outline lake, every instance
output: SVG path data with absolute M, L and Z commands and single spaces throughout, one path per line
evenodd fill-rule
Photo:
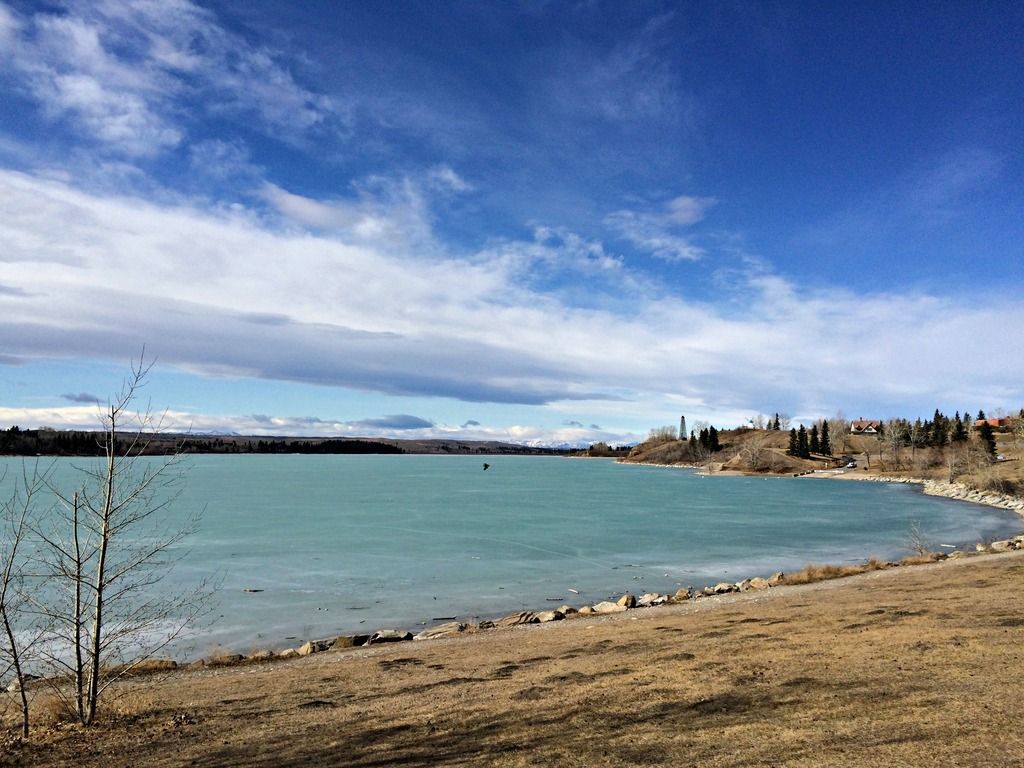
M 395 627 L 412 629 L 452 617 L 467 620 L 617 597 L 624 592 L 673 592 L 679 588 L 797 569 L 810 562 L 844 563 L 905 555 L 911 522 L 916 520 L 933 546 L 968 544 L 1021 531 L 1024 521 L 1012 512 L 922 495 L 916 486 L 800 478 L 704 477 L 687 470 L 549 457 L 201 455 L 187 458 L 182 494 L 169 511 L 171 515 L 203 509 L 199 530 L 174 552 L 181 557 L 162 588 L 178 589 L 215 574 L 221 579 L 214 620 L 194 646 L 178 653 L 203 654 L 218 646 L 240 651 L 284 647 L 306 639 Z M 57 482 L 69 488 L 86 459 L 58 459 L 52 468 Z M 3 459 L 8 487 L 22 459 Z

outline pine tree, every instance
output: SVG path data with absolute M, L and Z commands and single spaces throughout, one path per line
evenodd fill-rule
M 813 424 L 810 432 L 809 451 L 816 454 L 821 452 L 820 447 L 819 434 L 817 424 Z
M 808 442 L 807 429 L 801 424 L 797 433 L 798 450 L 797 455 L 802 458 L 810 458 L 810 453 Z
M 978 421 L 982 421 L 986 420 L 986 416 L 983 410 L 979 410 L 977 415 L 977 419 Z
M 797 431 L 795 428 L 791 428 L 789 435 L 789 444 L 787 453 L 792 456 L 799 456 L 799 448 Z
M 781 429 L 780 421 L 780 417 L 778 412 L 775 413 L 774 422 L 772 428 L 775 431 L 780 431 Z
M 710 452 L 718 452 L 721 448 L 717 429 L 713 426 L 709 427 L 708 445 Z
M 985 420 L 979 427 L 978 432 L 979 440 L 989 455 L 994 457 L 996 454 L 996 439 L 991 425 Z
M 823 419 L 820 436 L 820 453 L 824 455 L 831 456 L 832 454 L 832 449 L 830 441 L 828 421 Z
M 955 416 L 953 430 L 951 439 L 953 443 L 958 443 L 966 441 L 968 437 L 967 431 L 958 411 Z

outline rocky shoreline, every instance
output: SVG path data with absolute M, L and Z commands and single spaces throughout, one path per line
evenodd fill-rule
M 577 607 L 566 604 L 558 608 L 539 611 L 520 611 L 497 619 L 470 623 L 450 621 L 424 629 L 416 634 L 402 629 L 381 629 L 371 634 L 341 635 L 333 638 L 311 639 L 298 646 L 279 651 L 263 650 L 246 655 L 238 653 L 216 654 L 181 665 L 170 659 L 149 659 L 137 665 L 133 671 L 140 673 L 168 671 L 182 666 L 192 669 L 213 668 L 292 659 L 328 652 L 336 652 L 390 643 L 415 642 L 472 635 L 484 632 L 585 618 L 592 618 L 673 605 L 736 593 L 765 591 L 779 587 L 837 578 L 873 570 L 884 570 L 976 556 L 982 554 L 1024 550 L 1024 533 L 1005 540 L 976 544 L 973 550 L 962 550 L 911 557 L 899 562 L 869 561 L 862 566 L 844 567 L 810 566 L 805 570 L 817 569 L 819 576 L 788 575 L 780 571 L 768 577 L 751 577 L 734 583 L 722 582 L 701 589 L 683 588 L 673 594 L 645 593 L 639 597 L 627 592 L 615 601 L 603 601 Z M 906 478 L 861 478 L 882 482 L 929 483 L 934 495 L 963 494 L 949 497 L 979 503 L 974 496 L 980 493 L 964 487 L 948 488 L 949 484 Z M 1003 507 L 1019 511 L 1019 507 Z
M 895 477 L 872 475 L 846 475 L 845 478 L 863 481 L 922 485 L 923 494 L 984 505 L 1013 511 L 1024 516 L 1024 499 L 996 492 L 976 489 L 961 483 L 940 481 L 932 479 L 917 478 L 900 476 Z

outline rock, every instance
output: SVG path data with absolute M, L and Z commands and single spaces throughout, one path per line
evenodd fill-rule
M 712 588 L 712 594 L 717 595 L 740 591 L 736 584 L 724 582 L 720 582 Z
M 771 585 L 768 580 L 761 577 L 754 577 L 754 578 L 747 580 L 749 589 L 757 591 L 768 589 L 772 586 Z
M 636 598 L 631 594 L 627 593 L 622 595 L 617 602 L 618 605 L 626 609 L 630 609 L 636 607 Z
M 674 596 L 674 600 L 679 601 L 688 600 L 693 596 L 691 591 L 689 587 L 685 588 L 681 588 L 676 592 Z
M 557 610 L 548 610 L 536 614 L 536 618 L 539 623 L 546 623 L 554 621 L 559 621 L 565 619 L 565 614 Z
M 302 656 L 306 656 L 321 652 L 328 650 L 332 647 L 334 640 L 312 640 L 299 647 L 297 651 L 298 655 Z
M 523 611 L 518 613 L 508 615 L 498 620 L 495 624 L 498 627 L 506 627 L 537 623 L 536 614 L 527 611 Z
M 785 578 L 784 573 L 780 571 L 775 573 L 767 580 L 770 587 L 778 586 L 784 582 Z
M 392 629 L 377 630 L 371 635 L 366 644 L 371 645 L 381 643 L 411 641 L 413 636 L 410 632 Z
M 636 607 L 650 607 L 665 602 L 666 598 L 658 593 L 644 593 L 636 602 Z
M 176 661 L 172 659 L 146 659 L 131 667 L 130 672 L 138 674 L 166 671 L 177 669 L 178 665 Z
M 496 626 L 494 622 L 489 620 L 483 620 L 476 625 L 476 629 L 480 630 L 492 629 Z
M 464 632 L 467 626 L 463 623 L 454 621 L 426 629 L 414 636 L 413 640 L 417 641 L 433 639 L 450 636 Z
M 331 650 L 341 650 L 366 645 L 370 638 L 370 635 L 361 634 L 363 635 L 344 635 L 336 637 L 333 641 L 331 646 Z
M 990 550 L 987 545 L 980 542 L 975 545 L 975 550 L 978 552 L 986 552 Z
M 594 605 L 592 609 L 594 613 L 601 614 L 608 614 L 622 612 L 626 611 L 627 609 L 621 602 L 615 603 L 608 601 L 603 601 Z
M 564 617 L 568 618 L 577 614 L 578 612 L 576 608 L 572 606 L 568 605 L 561 605 L 557 610 L 562 613 Z
M 206 666 L 230 666 L 244 661 L 245 657 L 241 654 L 225 654 L 212 657 L 206 659 Z
M 588 616 L 594 614 L 595 612 L 593 607 L 589 605 L 584 605 L 579 608 L 576 615 L 583 616 Z
M 282 651 L 278 654 L 278 659 L 286 659 L 295 658 L 299 656 L 298 650 L 294 648 L 289 648 Z
M 995 541 L 990 544 L 990 550 L 994 552 L 1004 552 L 1013 550 L 1014 548 L 1011 542 L 1006 540 L 999 541 Z
M 248 660 L 255 661 L 263 661 L 272 660 L 276 655 L 272 650 L 263 650 L 251 653 Z

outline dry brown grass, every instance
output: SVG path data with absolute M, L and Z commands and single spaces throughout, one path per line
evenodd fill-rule
M 136 709 L 108 713 L 95 729 L 64 728 L 43 734 L 39 741 L 1 758 L 0 763 L 29 766 L 273 766 L 636 766 L 905 766 L 1024 766 L 1024 698 L 1019 695 L 1024 626 L 1019 597 L 1024 586 L 1024 552 L 867 572 L 853 578 L 699 600 L 689 604 L 423 643 L 408 643 L 320 654 L 290 662 L 177 672 L 134 704 Z
M 783 584 L 790 585 L 808 584 L 856 575 L 872 571 L 883 570 L 893 566 L 890 563 L 873 558 L 861 564 L 836 565 L 828 564 L 809 564 L 798 572 L 785 574 Z

